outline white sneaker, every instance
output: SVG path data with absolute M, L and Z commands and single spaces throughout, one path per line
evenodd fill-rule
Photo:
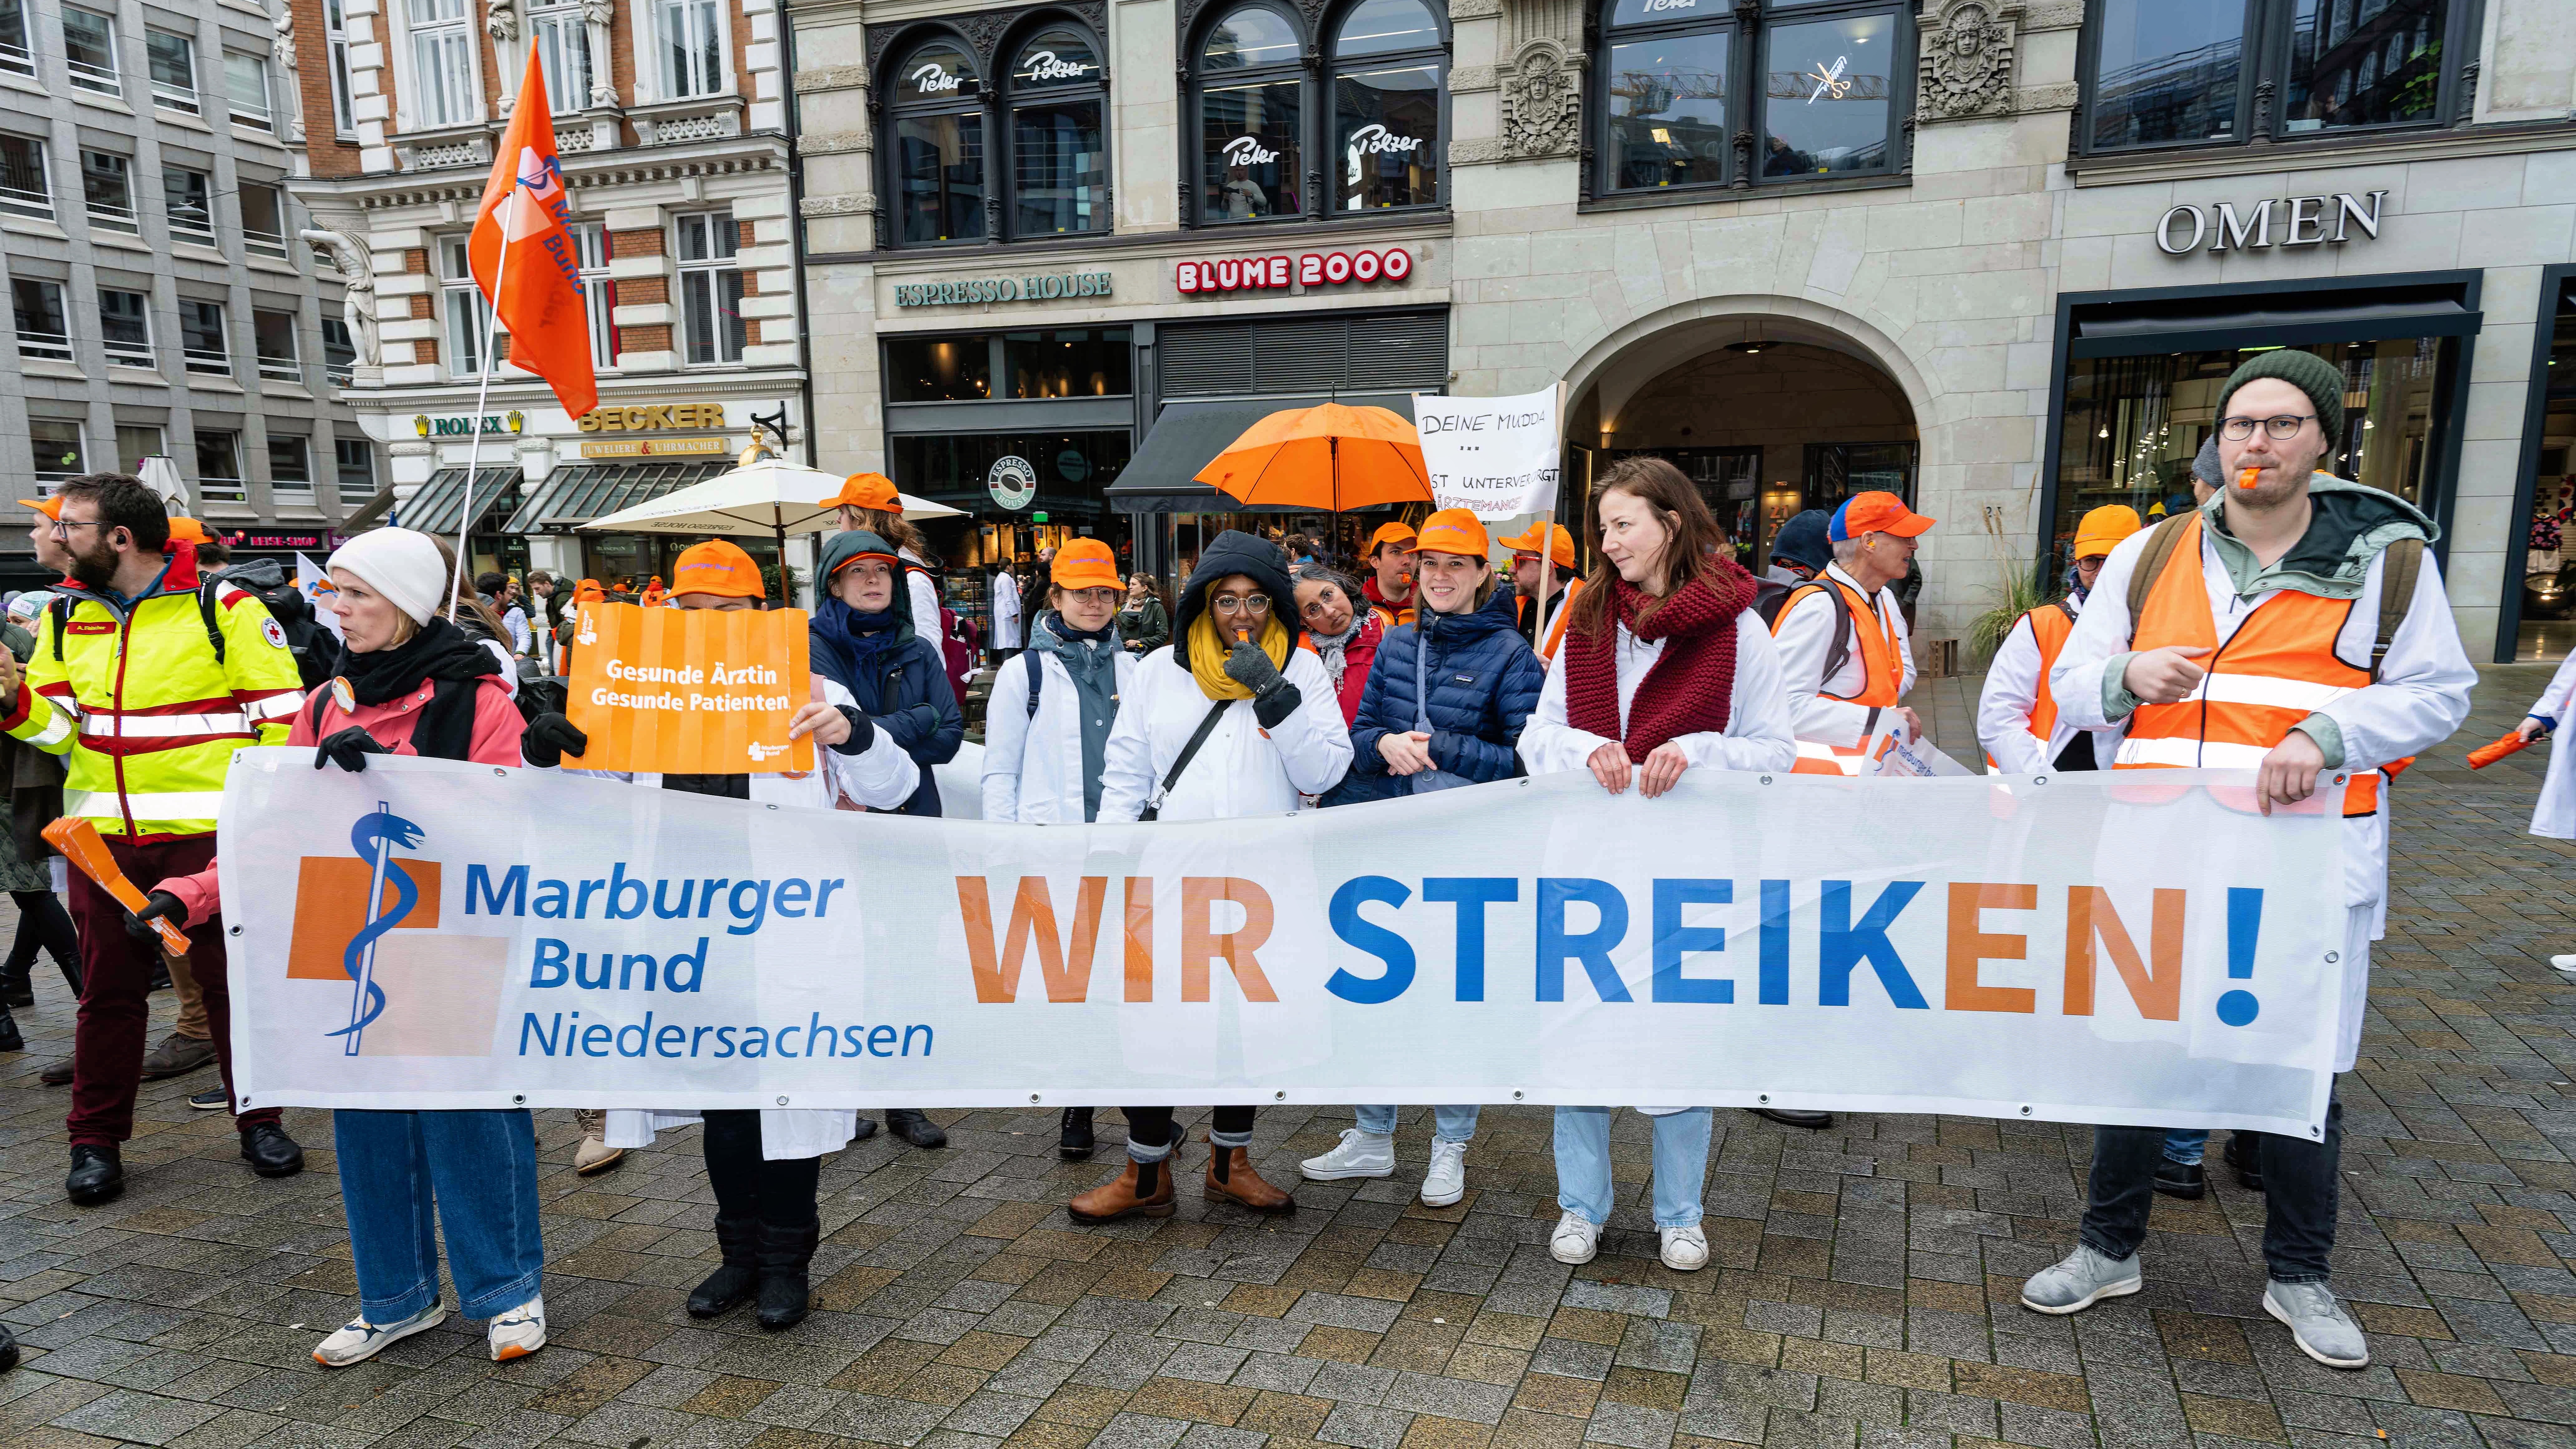
M 1707 1265 L 1709 1254 L 1704 1232 L 1698 1224 L 1681 1227 L 1664 1227 L 1660 1229 L 1662 1264 L 1677 1271 L 1696 1271 Z
M 347 1366 L 368 1359 L 395 1341 L 436 1327 L 446 1317 L 446 1307 L 434 1300 L 427 1308 L 408 1318 L 392 1324 L 372 1324 L 360 1317 L 352 1320 L 321 1342 L 312 1353 L 315 1361 L 327 1367 Z
M 2556 969 L 2564 973 L 2576 974 L 2576 954 L 2553 955 L 2550 959 L 2550 964 Z
M 1318 1181 L 1390 1177 L 1394 1171 L 1395 1159 L 1391 1134 L 1372 1134 L 1354 1128 L 1342 1130 L 1340 1143 L 1328 1153 L 1301 1162 L 1301 1172 L 1307 1180 Z
M 1456 1204 L 1465 1196 L 1466 1186 L 1464 1167 L 1465 1143 L 1453 1143 L 1435 1139 L 1431 1146 L 1430 1164 L 1421 1188 L 1420 1197 L 1423 1204 L 1430 1207 L 1444 1207 Z
M 1557 1261 L 1571 1265 L 1579 1265 L 1590 1261 L 1596 1256 L 1600 1227 L 1571 1212 L 1564 1212 L 1550 1240 L 1550 1254 Z
M 495 1362 L 504 1362 L 528 1356 L 546 1345 L 546 1335 L 543 1299 L 540 1295 L 490 1320 L 488 1332 L 490 1355 Z

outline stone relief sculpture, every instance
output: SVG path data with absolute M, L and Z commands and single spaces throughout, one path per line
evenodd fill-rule
M 298 238 L 329 257 L 339 273 L 344 287 L 343 313 L 356 355 L 356 365 L 372 367 L 381 365 L 376 309 L 376 291 L 369 254 L 361 243 L 343 232 L 308 227 L 297 232 Z
M 2014 111 L 2013 64 L 2017 30 L 2023 7 L 2012 0 L 1942 0 L 1923 36 L 1919 86 L 1921 119 L 1932 121 L 2008 115 Z
M 520 36 L 520 21 L 515 0 L 490 0 L 485 28 L 496 45 L 517 41 Z
M 1524 48 L 1503 82 L 1503 152 L 1508 159 L 1524 159 L 1571 154 L 1580 142 L 1576 84 L 1561 50 L 1550 42 L 1535 42 Z

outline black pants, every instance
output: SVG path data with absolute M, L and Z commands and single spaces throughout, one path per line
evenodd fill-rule
M 2267 1200 L 2267 1219 L 2263 1249 L 2271 1279 L 2288 1283 L 2326 1281 L 2335 1236 L 2342 1112 L 2339 1097 L 2330 1101 L 2323 1141 L 2316 1142 L 2275 1134 L 2254 1134 Z M 2145 1235 L 2166 1129 L 2154 1127 L 2096 1127 L 2088 1202 L 2081 1228 L 2081 1241 L 2107 1257 L 2124 1260 L 2136 1252 Z
M 78 937 L 72 921 L 60 898 L 49 890 L 10 891 L 20 915 L 14 940 L 0 973 L 12 977 L 26 973 L 33 967 L 40 947 L 56 961 L 76 997 L 80 989 Z
M 1174 1107 L 1122 1107 L 1129 1129 L 1129 1156 L 1134 1160 L 1147 1162 L 1164 1160 L 1174 1142 Z M 1221 1106 L 1213 1109 L 1210 1132 L 1220 1148 L 1241 1144 L 1253 1130 L 1257 1109 L 1249 1106 Z
M 703 1113 L 702 1147 L 711 1185 L 718 1200 L 718 1215 L 730 1219 L 754 1218 L 774 1228 L 800 1228 L 818 1221 L 816 1198 L 821 1158 L 767 1159 L 762 1154 L 760 1113 L 755 1110 L 711 1110 Z

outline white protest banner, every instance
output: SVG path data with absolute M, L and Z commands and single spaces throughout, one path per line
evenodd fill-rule
M 236 756 L 223 808 L 238 1091 L 252 1104 L 419 1108 L 1514 1102 L 1769 1105 L 2307 1133 L 2323 1121 L 2336 1042 L 2345 934 L 2339 815 L 2237 810 L 2252 772 L 2185 771 L 1901 780 L 1689 771 L 1666 797 L 1609 796 L 1582 773 L 1492 784 L 1349 808 L 1232 821 L 1053 827 L 790 809 L 529 770 L 374 756 L 363 774 L 313 769 L 310 750 L 257 749 Z
M 1508 398 L 1462 398 L 1417 394 L 1413 398 L 1415 420 L 1436 509 L 1466 508 L 1485 521 L 1554 514 L 1561 463 L 1561 385 L 1538 393 Z

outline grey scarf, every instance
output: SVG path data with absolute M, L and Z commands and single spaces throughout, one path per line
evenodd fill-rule
M 1085 820 L 1097 820 L 1105 766 L 1105 743 L 1118 709 L 1116 662 L 1122 651 L 1114 624 L 1092 636 L 1081 636 L 1070 630 L 1056 610 L 1044 611 L 1032 627 L 1029 647 L 1034 653 L 1055 655 L 1075 684 L 1084 771 Z M 1041 667 L 1033 658 L 1031 668 Z
M 1345 668 L 1345 652 L 1364 629 L 1368 616 L 1364 609 L 1354 609 L 1350 626 L 1339 635 L 1328 635 L 1312 630 L 1308 630 L 1308 638 L 1315 648 L 1328 676 L 1339 690 Z

